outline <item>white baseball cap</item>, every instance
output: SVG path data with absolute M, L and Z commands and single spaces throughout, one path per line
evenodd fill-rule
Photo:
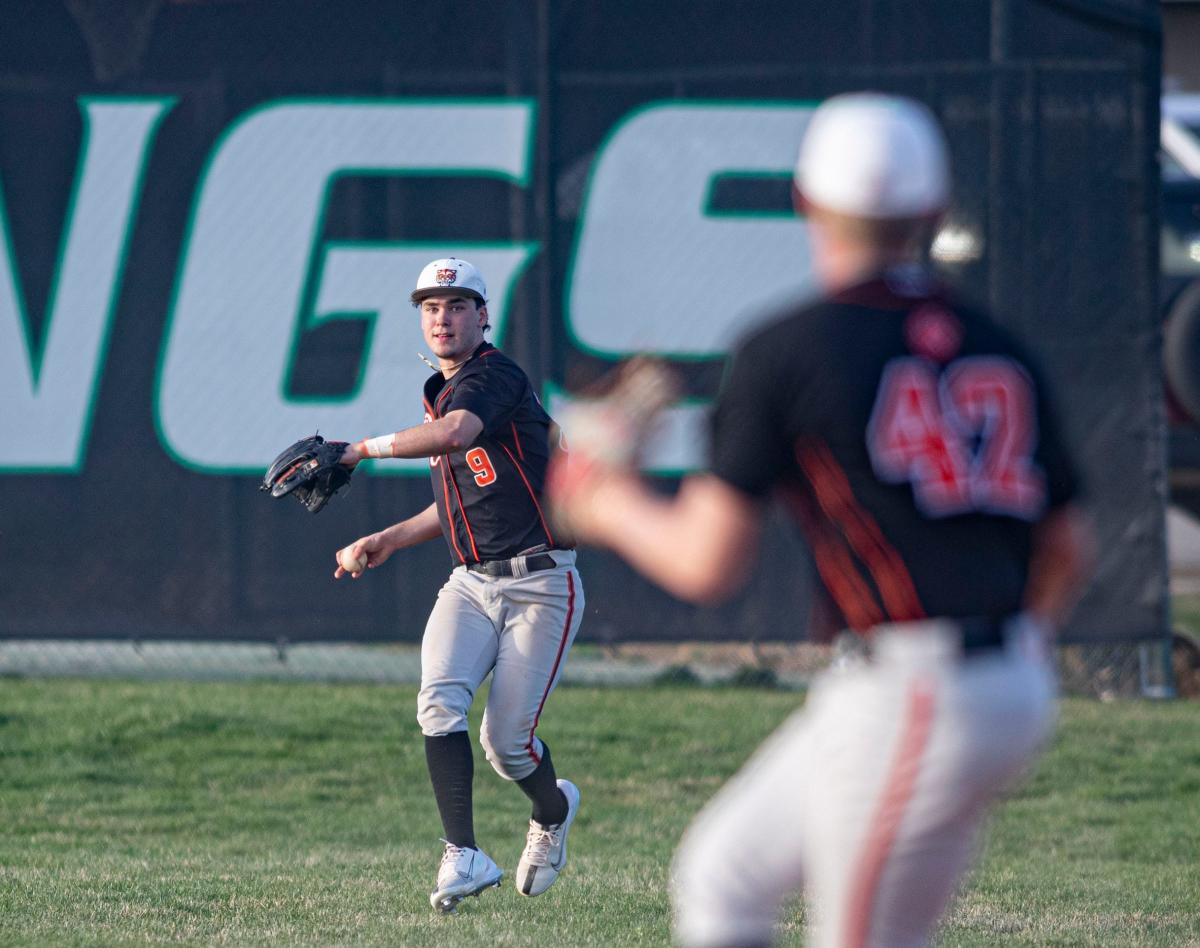
M 487 294 L 485 282 L 476 267 L 464 260 L 452 256 L 432 261 L 422 269 L 410 298 L 414 305 L 431 295 L 446 295 L 458 290 L 465 296 L 477 298 L 481 302 L 486 302 Z
M 924 105 L 911 99 L 875 93 L 851 93 L 833 97 L 820 105 L 810 119 L 801 144 L 793 180 L 805 199 L 823 208 L 852 216 L 879 219 L 919 217 L 942 211 L 949 201 L 949 174 L 945 139 L 935 117 Z

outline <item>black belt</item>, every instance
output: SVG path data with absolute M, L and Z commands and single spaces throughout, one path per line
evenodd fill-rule
M 539 553 L 525 556 L 499 560 L 493 560 L 465 564 L 468 570 L 494 577 L 514 577 L 513 559 L 523 559 L 526 572 L 533 572 L 542 571 L 555 568 L 558 564 L 549 553 Z
M 989 616 L 978 616 L 974 617 L 962 617 L 951 620 L 958 625 L 962 638 L 963 655 L 1002 649 L 1005 644 L 1005 629 L 1008 619 Z

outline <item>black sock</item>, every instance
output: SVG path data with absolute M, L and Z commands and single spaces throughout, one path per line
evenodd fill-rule
M 425 736 L 426 761 L 445 835 L 447 841 L 459 847 L 477 848 L 474 834 L 472 792 L 473 770 L 473 756 L 468 732 L 462 731 L 442 736 Z
M 565 795 L 558 789 L 549 747 L 543 741 L 543 752 L 540 763 L 530 775 L 517 781 L 519 786 L 532 802 L 532 819 L 543 825 L 552 825 L 561 823 L 567 817 L 568 805 Z

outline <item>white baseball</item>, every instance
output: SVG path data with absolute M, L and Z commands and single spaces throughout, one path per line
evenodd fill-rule
M 352 573 L 356 573 L 364 571 L 367 568 L 368 558 L 364 552 L 359 558 L 355 559 L 353 555 L 352 547 L 349 546 L 338 551 L 337 558 L 340 566 L 347 572 Z

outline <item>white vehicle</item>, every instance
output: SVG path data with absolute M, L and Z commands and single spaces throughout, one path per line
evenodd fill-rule
M 1170 425 L 1169 476 L 1173 502 L 1200 517 L 1200 94 L 1168 93 L 1161 101 L 1160 156 L 1162 187 L 1160 246 L 1160 302 L 1164 329 L 1163 354 Z
M 1200 94 L 1171 93 L 1162 97 L 1160 131 L 1160 165 L 1163 188 L 1161 247 L 1161 265 L 1165 302 L 1169 303 L 1179 296 L 1187 284 L 1200 277 L 1200 215 L 1197 210 L 1200 181 Z
M 1162 97 L 1160 130 L 1162 155 L 1162 177 L 1165 182 L 1200 179 L 1200 93 L 1170 93 Z

